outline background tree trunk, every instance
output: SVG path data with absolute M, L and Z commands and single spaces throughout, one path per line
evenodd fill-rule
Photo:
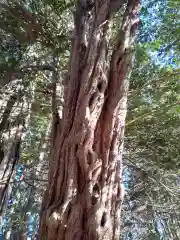
M 96 0 L 94 5 L 89 4 L 85 1 L 79 1 L 75 17 L 75 35 L 72 46 L 69 74 L 69 80 L 65 89 L 63 116 L 61 122 L 61 130 L 56 137 L 56 142 L 54 147 L 56 148 L 55 158 L 56 166 L 50 166 L 49 182 L 42 206 L 39 235 L 39 239 L 55 240 L 60 239 L 73 240 L 88 239 L 92 240 L 119 239 L 120 231 L 120 213 L 124 190 L 121 183 L 122 179 L 122 161 L 123 139 L 125 122 L 128 85 L 128 77 L 131 67 L 131 54 L 130 50 L 138 23 L 137 19 L 139 8 L 139 0 L 129 0 L 126 7 L 118 36 L 116 45 L 111 56 L 108 50 L 109 43 L 108 39 L 110 24 L 114 10 L 112 7 L 113 0 L 100 1 Z M 119 1 L 119 5 L 116 9 L 121 7 L 124 1 Z M 91 17 L 88 17 L 90 12 Z

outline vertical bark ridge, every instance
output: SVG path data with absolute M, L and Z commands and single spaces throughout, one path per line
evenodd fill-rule
M 135 31 L 138 23 L 137 19 L 139 8 L 139 1 L 133 1 L 128 1 L 128 2 L 120 30 L 117 42 L 117 46 L 112 55 L 110 68 L 108 92 L 108 96 L 104 104 L 102 113 L 95 134 L 95 139 L 102 139 L 101 145 L 97 142 L 94 147 L 100 150 L 104 160 L 102 178 L 102 195 L 102 199 L 111 199 L 106 204 L 106 208 L 111 208 L 111 215 L 114 211 L 113 232 L 114 239 L 118 239 L 120 231 L 120 217 L 121 205 L 123 197 L 123 189 L 121 184 L 122 178 L 122 158 L 123 140 L 126 112 L 127 106 L 126 108 L 128 85 L 128 78 L 127 74 L 130 72 L 131 66 L 131 54 L 130 49 L 132 44 Z M 120 147 L 118 143 L 120 140 Z

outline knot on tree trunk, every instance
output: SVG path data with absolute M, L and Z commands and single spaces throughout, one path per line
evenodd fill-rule
M 87 239 L 99 240 L 112 239 L 113 233 L 112 229 L 113 229 L 110 212 L 111 211 L 102 206 L 100 202 L 98 202 L 91 211 L 89 215 L 88 213 L 87 229 L 86 231 L 88 235 L 88 237 Z

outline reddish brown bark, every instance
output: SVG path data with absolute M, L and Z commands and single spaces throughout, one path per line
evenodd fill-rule
M 92 240 L 119 239 L 120 231 L 120 218 L 121 206 L 123 198 L 122 177 L 122 158 L 124 127 L 125 123 L 127 95 L 128 87 L 128 77 L 131 67 L 131 57 L 130 50 L 137 25 L 137 16 L 139 9 L 139 0 L 129 0 L 127 4 L 116 45 L 109 64 L 108 37 L 108 31 L 112 13 L 112 0 L 100 1 L 97 0 L 94 7 L 90 5 L 85 7 L 79 3 L 75 20 L 75 38 L 73 44 L 70 62 L 69 79 L 68 84 L 65 90 L 65 104 L 63 112 L 63 117 L 61 121 L 61 132 L 58 132 L 56 143 L 55 165 L 50 166 L 49 182 L 42 206 L 39 235 L 39 239 L 58 240 Z M 86 17 L 90 10 L 92 14 L 92 22 Z M 84 34 L 86 33 L 89 25 L 90 33 L 86 40 Z M 119 8 L 123 2 L 119 1 Z

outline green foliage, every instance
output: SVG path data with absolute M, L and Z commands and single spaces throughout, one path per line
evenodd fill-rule
M 179 44 L 180 40 L 179 29 L 177 22 L 179 18 L 179 1 L 144 1 L 142 11 L 142 24 L 138 42 L 136 49 L 135 65 L 131 76 L 125 137 L 125 148 L 124 161 L 132 167 L 129 171 L 137 174 L 137 168 L 141 169 L 141 173 L 146 174 L 146 179 L 142 178 L 139 180 L 135 179 L 131 176 L 129 186 L 128 200 L 129 206 L 125 205 L 124 209 L 130 209 L 125 211 L 123 220 L 126 224 L 127 218 L 130 226 L 127 230 L 125 225 L 124 228 L 125 233 L 131 232 L 132 239 L 161 239 L 165 240 L 172 239 L 179 239 L 179 221 L 180 217 L 179 212 L 179 184 L 176 182 L 179 176 L 180 158 L 179 145 L 180 131 L 179 127 L 180 117 L 180 104 L 179 99 L 180 85 L 179 78 L 180 74 L 179 63 Z M 133 204 L 140 206 L 146 205 L 145 210 L 133 214 L 132 207 Z M 138 197 L 131 199 L 131 194 L 138 195 L 138 191 L 143 193 Z M 161 230 L 158 227 L 158 221 L 162 222 Z
M 167 69 L 160 69 L 155 66 L 153 67 L 151 62 L 144 64 L 144 60 L 141 66 L 135 69 L 132 77 L 132 81 L 129 98 L 129 115 L 127 122 L 126 134 L 127 140 L 130 133 L 130 139 L 127 144 L 138 150 L 139 148 L 139 157 L 145 156 L 147 162 L 154 164 L 153 161 L 159 166 L 167 168 L 177 168 L 179 165 L 178 140 L 180 133 L 178 129 L 179 121 L 179 98 L 180 84 L 178 81 L 178 70 L 176 69 L 172 72 Z

